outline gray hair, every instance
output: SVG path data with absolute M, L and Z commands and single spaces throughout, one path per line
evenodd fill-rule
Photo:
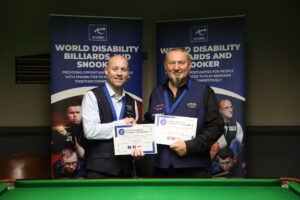
M 191 58 L 189 52 L 183 47 L 174 47 L 176 48 L 171 48 L 167 53 L 165 57 L 165 61 L 167 61 L 169 54 L 174 51 L 178 51 L 182 52 L 186 54 L 188 60 L 191 61 Z

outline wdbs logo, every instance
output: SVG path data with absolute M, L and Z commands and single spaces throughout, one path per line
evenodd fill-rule
M 118 135 L 124 135 L 125 134 L 125 130 L 123 129 L 119 129 L 118 133 L 120 134 Z
M 208 27 L 206 26 L 194 26 L 192 27 L 191 28 L 190 37 L 190 41 L 193 42 L 207 42 L 208 40 Z
M 89 24 L 89 40 L 92 41 L 107 41 L 107 25 L 101 25 L 93 24 Z
M 165 119 L 161 119 L 160 122 L 161 125 L 166 125 L 167 124 L 167 120 Z

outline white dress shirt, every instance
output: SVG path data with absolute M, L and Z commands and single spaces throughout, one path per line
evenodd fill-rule
M 119 119 L 115 121 L 108 123 L 101 123 L 101 120 L 99 115 L 99 111 L 97 99 L 92 91 L 87 91 L 89 92 L 85 93 L 82 101 L 82 115 L 83 129 L 85 137 L 90 140 L 95 139 L 101 140 L 108 139 L 112 139 L 114 132 L 114 127 L 120 125 L 125 125 L 125 123 L 123 119 Z M 115 92 L 111 89 L 109 85 L 105 82 L 107 88 L 115 110 L 118 118 L 119 118 L 121 110 L 122 110 L 123 102 L 123 98 L 125 98 L 125 90 L 123 90 L 122 95 L 119 99 Z M 136 101 L 135 102 L 135 106 L 136 120 L 138 119 L 138 113 Z

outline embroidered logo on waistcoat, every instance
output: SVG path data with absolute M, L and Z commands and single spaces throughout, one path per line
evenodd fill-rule
M 197 107 L 197 104 L 195 103 L 187 103 L 187 107 L 193 109 Z

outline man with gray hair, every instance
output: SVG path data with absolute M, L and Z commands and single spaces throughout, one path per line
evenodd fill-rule
M 192 62 L 188 53 L 185 49 L 179 48 L 174 48 L 167 53 L 165 58 L 164 65 L 168 78 L 165 84 L 154 89 L 151 94 L 148 111 L 145 115 L 145 123 L 154 123 L 154 118 L 155 114 L 162 114 L 179 116 L 197 118 L 197 123 L 196 138 L 186 141 L 180 140 L 170 145 L 158 145 L 158 153 L 155 157 L 154 172 L 154 176 L 159 177 L 211 177 L 211 170 L 210 147 L 220 136 L 224 130 L 222 117 L 220 115 L 215 95 L 213 91 L 208 85 L 202 84 L 190 78 L 189 73 L 192 67 Z

